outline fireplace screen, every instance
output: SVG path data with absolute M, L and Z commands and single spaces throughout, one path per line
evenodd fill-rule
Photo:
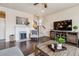
M 20 33 L 20 39 L 26 39 L 27 38 L 26 35 L 27 37 L 26 33 Z

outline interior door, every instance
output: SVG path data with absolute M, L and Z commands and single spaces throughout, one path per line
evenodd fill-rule
M 0 18 L 0 40 L 6 39 L 5 38 L 5 23 L 4 18 Z

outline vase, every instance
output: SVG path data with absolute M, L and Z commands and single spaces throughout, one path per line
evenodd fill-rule
M 52 44 L 52 48 L 54 48 L 54 44 Z
M 57 49 L 62 49 L 62 44 L 57 44 Z

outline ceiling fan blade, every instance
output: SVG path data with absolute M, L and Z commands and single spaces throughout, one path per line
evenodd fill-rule
M 44 4 L 44 7 L 47 8 L 47 4 Z
M 32 5 L 36 5 L 40 3 L 35 3 Z

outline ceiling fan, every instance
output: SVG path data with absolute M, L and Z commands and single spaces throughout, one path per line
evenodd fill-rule
M 36 5 L 41 4 L 45 7 L 43 8 L 47 8 L 47 3 L 35 3 L 32 5 Z

